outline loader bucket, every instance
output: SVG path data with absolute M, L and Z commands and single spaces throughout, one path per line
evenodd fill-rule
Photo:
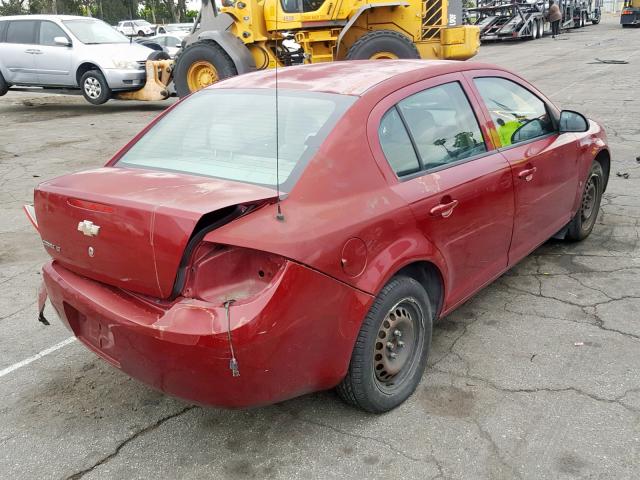
M 169 97 L 168 85 L 171 80 L 171 74 L 174 62 L 171 60 L 146 60 L 146 82 L 143 88 L 135 91 L 121 92 L 114 95 L 115 98 L 122 100 L 156 101 L 165 99 Z

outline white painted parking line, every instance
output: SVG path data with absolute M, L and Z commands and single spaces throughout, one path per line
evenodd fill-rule
M 72 343 L 77 338 L 73 337 L 69 337 L 61 342 L 38 353 L 33 356 L 12 365 L 0 371 L 0 378 L 10 373 L 35 361 L 63 347 Z

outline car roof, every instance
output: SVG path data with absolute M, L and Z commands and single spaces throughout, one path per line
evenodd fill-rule
M 466 61 L 426 60 L 364 60 L 360 61 L 341 61 L 291 67 L 279 68 L 277 72 L 277 88 L 314 91 L 359 96 L 376 86 L 384 83 L 397 82 L 399 87 L 407 83 L 441 75 L 468 70 L 482 69 L 503 70 L 503 68 L 490 64 Z M 274 68 L 230 78 L 208 88 L 276 88 L 276 73 Z
M 31 14 L 29 15 L 24 15 L 4 16 L 0 17 L 0 21 L 11 20 L 62 20 L 77 19 L 98 20 L 98 19 L 91 17 L 68 15 L 46 14 Z

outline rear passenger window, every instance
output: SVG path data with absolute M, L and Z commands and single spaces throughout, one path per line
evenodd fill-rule
M 428 89 L 402 100 L 398 105 L 417 148 L 424 169 L 434 168 L 461 160 L 485 152 L 486 148 L 480 128 L 470 104 L 459 83 L 453 82 Z
M 65 33 L 59 26 L 52 22 L 48 21 L 42 21 L 40 25 L 40 30 L 39 43 L 42 45 L 53 46 L 57 45 L 54 40 L 55 37 L 63 37 L 68 39 L 68 37 Z
M 380 143 L 386 158 L 397 175 L 401 176 L 416 172 L 420 170 L 420 165 L 416 153 L 396 107 L 394 107 L 385 113 L 381 121 L 379 129 L 379 135 Z
M 501 141 L 502 146 L 508 146 L 546 135 L 555 131 L 553 124 L 547 111 L 545 103 L 527 89 L 507 79 L 495 77 L 475 78 L 476 86 L 489 111 Z
M 10 21 L 6 33 L 6 43 L 31 44 L 35 44 L 36 34 L 36 29 L 37 21 Z

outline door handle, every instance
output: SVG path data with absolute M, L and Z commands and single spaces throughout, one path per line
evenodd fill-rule
M 439 216 L 443 218 L 448 218 L 453 212 L 453 211 L 458 204 L 458 200 L 453 200 L 447 203 L 442 203 L 434 207 L 430 211 L 431 216 Z
M 25 53 L 34 54 L 40 54 L 44 53 L 40 50 L 36 49 L 29 49 L 25 50 Z
M 530 168 L 522 170 L 518 174 L 518 178 L 522 179 L 528 182 L 532 180 L 534 173 L 536 173 L 537 169 L 535 166 Z

